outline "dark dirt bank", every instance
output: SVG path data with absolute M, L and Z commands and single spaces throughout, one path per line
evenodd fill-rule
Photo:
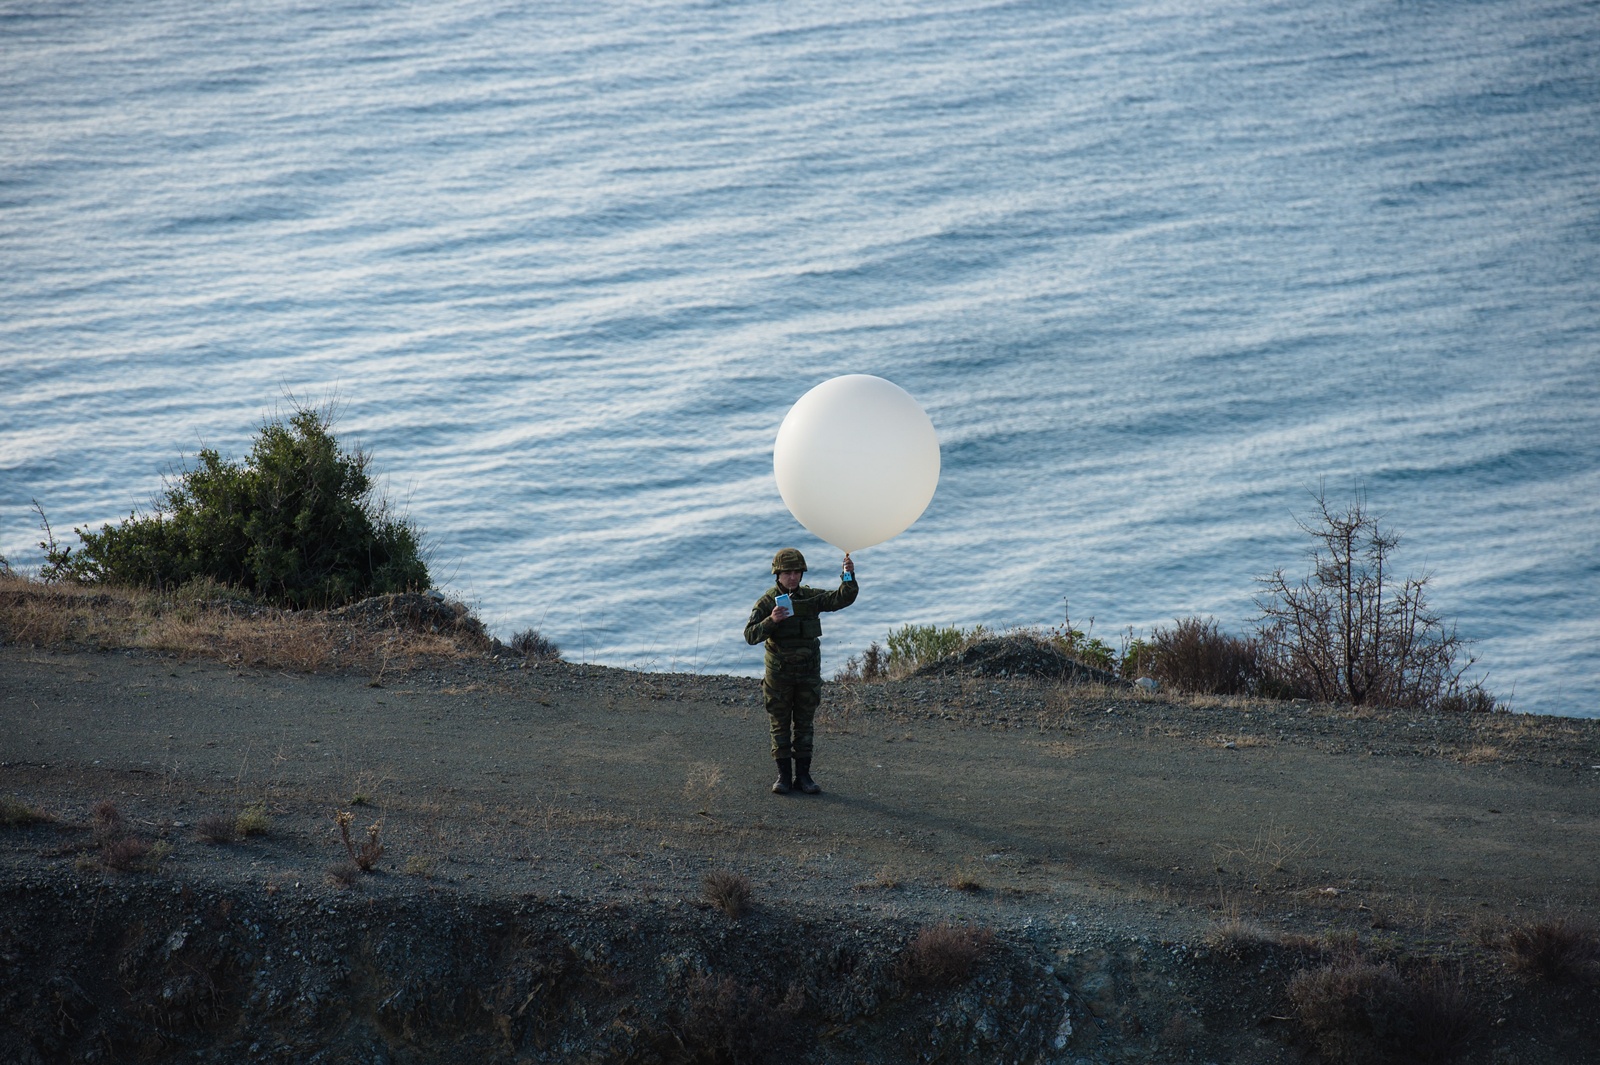
M 15 801 L 0 832 L 1 1061 L 1258 1062 L 1454 1060 L 1485 1063 L 1594 1061 L 1600 1002 L 1589 959 L 1541 977 L 1515 968 L 1515 933 L 1552 917 L 1578 925 L 1600 915 L 1600 727 L 1591 721 L 1496 715 L 1446 718 L 1293 704 L 1175 701 L 993 668 L 831 688 L 816 761 L 822 797 L 773 797 L 755 680 L 654 674 L 484 656 L 359 675 L 278 672 L 142 653 L 50 651 L 0 647 L 0 794 Z M 750 901 L 736 917 L 707 897 L 707 874 L 744 878 Z M 351 812 L 352 845 L 383 843 L 371 873 L 352 869 L 335 817 Z M 208 842 L 245 811 L 261 834 Z

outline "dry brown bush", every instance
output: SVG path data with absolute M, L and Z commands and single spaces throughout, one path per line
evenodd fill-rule
M 1172 628 L 1156 628 L 1149 666 L 1151 675 L 1165 687 L 1189 694 L 1234 695 L 1253 693 L 1259 688 L 1264 675 L 1258 644 L 1223 632 L 1214 618 L 1190 617 L 1176 620 Z
M 232 843 L 236 837 L 236 818 L 223 815 L 205 815 L 196 822 L 196 834 L 202 840 L 209 843 L 218 844 Z
M 110 800 L 99 800 L 91 809 L 91 826 L 94 838 L 97 843 L 102 843 L 119 838 L 127 833 L 121 813 Z
M 1249 961 L 1283 946 L 1283 937 L 1235 916 L 1217 924 L 1206 937 L 1205 943 L 1219 954 L 1235 962 Z
M 973 928 L 944 923 L 922 928 L 910 942 L 898 962 L 898 976 L 913 987 L 951 986 L 964 980 L 988 953 L 993 941 L 993 934 L 988 928 Z
M 743 875 L 727 871 L 714 871 L 703 877 L 702 894 L 705 899 L 732 919 L 738 919 L 748 908 L 752 895 L 752 886 L 749 880 Z
M 1362 494 L 1340 509 L 1320 491 L 1313 494 L 1318 514 L 1300 526 L 1316 544 L 1310 555 L 1311 573 L 1293 580 L 1280 568 L 1258 579 L 1263 591 L 1255 600 L 1262 613 L 1257 630 L 1257 651 L 1281 694 L 1304 695 L 1323 702 L 1363 705 L 1417 707 L 1459 711 L 1493 711 L 1498 704 L 1480 683 L 1463 679 L 1474 663 L 1466 641 L 1428 602 L 1432 574 L 1424 572 L 1399 579 L 1393 569 L 1393 554 L 1401 538 L 1368 511 Z
M 141 868 L 150 854 L 152 847 L 148 841 L 133 835 L 126 835 L 103 842 L 100 846 L 100 862 L 108 869 L 125 872 Z
M 1480 1012 L 1461 971 L 1434 964 L 1414 974 L 1408 982 L 1407 1009 L 1407 1025 L 1400 1042 L 1402 1053 L 1416 1060 L 1428 1062 L 1453 1062 L 1466 1053 L 1478 1032 Z
M 1554 983 L 1584 982 L 1600 980 L 1600 939 L 1592 925 L 1562 918 L 1553 918 L 1509 930 L 1502 940 L 1507 963 L 1513 970 Z

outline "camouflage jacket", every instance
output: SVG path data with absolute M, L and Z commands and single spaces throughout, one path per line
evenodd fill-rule
M 842 581 L 838 589 L 829 591 L 801 585 L 791 593 L 792 615 L 776 625 L 769 620 L 781 588 L 775 585 L 755 603 L 744 631 L 746 642 L 752 645 L 765 641 L 765 665 L 769 674 L 820 675 L 820 613 L 840 610 L 854 602 L 859 593 L 858 580 Z

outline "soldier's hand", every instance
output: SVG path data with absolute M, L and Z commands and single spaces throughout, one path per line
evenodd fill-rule
M 790 616 L 791 612 L 785 609 L 781 606 L 775 606 L 768 619 L 771 622 L 775 624 L 784 620 Z
M 846 573 L 855 574 L 855 564 L 848 553 L 844 556 L 843 567 Z

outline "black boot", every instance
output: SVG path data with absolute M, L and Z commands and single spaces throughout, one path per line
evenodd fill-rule
M 771 787 L 773 793 L 782 795 L 791 793 L 793 781 L 791 766 L 791 760 L 786 758 L 776 759 L 778 771 L 778 778 Z
M 811 758 L 795 758 L 795 765 L 796 771 L 794 784 L 804 793 L 810 795 L 820 794 L 822 789 L 813 781 L 810 775 Z

